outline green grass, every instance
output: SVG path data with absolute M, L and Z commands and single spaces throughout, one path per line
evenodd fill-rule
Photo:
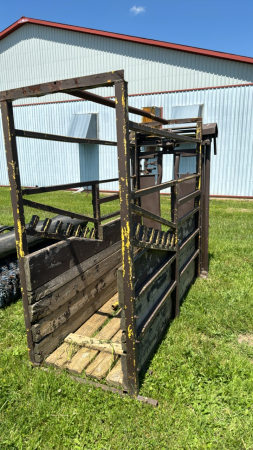
M 31 369 L 28 359 L 22 305 L 20 301 L 0 311 L 0 449 L 52 449 L 71 450 L 90 449 L 143 450 L 152 449 L 167 450 L 186 449 L 249 450 L 253 448 L 253 348 L 245 344 L 238 344 L 238 334 L 253 334 L 253 202 L 212 200 L 210 204 L 210 268 L 208 280 L 198 279 L 191 288 L 182 306 L 180 315 L 171 325 L 150 363 L 147 373 L 142 377 L 140 394 L 159 400 L 159 405 L 156 409 L 144 404 L 74 382 L 65 372 L 59 373 L 52 369 L 46 372 L 39 368 Z M 87 212 L 81 205 L 91 199 L 83 194 L 59 193 L 59 206 Z M 7 188 L 0 190 L 1 204 L 0 223 L 12 224 L 12 219 Z M 168 197 L 162 197 L 163 210 L 167 209 Z

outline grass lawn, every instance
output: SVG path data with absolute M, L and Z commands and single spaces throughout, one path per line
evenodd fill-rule
M 159 405 L 157 409 L 145 404 L 73 382 L 65 371 L 59 374 L 53 368 L 46 372 L 38 368 L 31 369 L 28 359 L 22 305 L 19 301 L 0 312 L 0 449 L 48 450 L 52 449 L 69 450 L 93 449 L 140 450 L 156 449 L 163 450 L 189 449 L 246 450 L 253 449 L 253 347 L 245 343 L 238 343 L 238 336 L 242 334 L 253 338 L 253 201 L 212 200 L 210 204 L 210 268 L 208 280 L 198 279 L 191 288 L 181 308 L 180 317 L 173 321 L 151 361 L 147 372 L 142 378 L 140 394 L 159 400 Z M 62 192 L 57 194 L 57 205 L 80 212 L 87 212 L 86 203 L 91 204 L 91 196 Z M 1 188 L 0 193 L 1 208 L 0 224 L 12 224 L 12 218 L 8 189 Z M 37 196 L 38 201 L 51 203 L 54 197 L 49 194 Z M 168 207 L 168 197 L 162 197 L 163 211 Z M 28 223 L 34 210 L 27 215 Z M 45 218 L 45 211 L 38 216 Z

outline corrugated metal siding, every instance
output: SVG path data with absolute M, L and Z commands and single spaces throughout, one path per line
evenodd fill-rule
M 125 69 L 125 78 L 129 83 L 129 93 L 157 92 L 163 91 L 247 83 L 253 81 L 253 69 L 252 65 L 155 47 L 75 32 L 30 24 L 25 24 L 0 42 L 0 91 L 7 89 L 61 79 L 114 70 Z M 99 92 L 106 96 L 113 95 L 112 88 L 102 88 Z M 55 96 L 47 96 L 44 101 L 56 101 Z M 57 100 L 67 98 L 62 94 L 57 96 Z M 27 101 L 30 103 L 39 101 L 35 99 Z
M 218 156 L 212 156 L 211 179 L 211 194 L 222 195 L 253 196 L 253 86 L 211 90 L 203 90 L 188 92 L 129 97 L 129 105 L 137 107 L 152 106 L 163 107 L 163 115 L 167 118 L 171 117 L 173 106 L 182 106 L 198 104 L 204 104 L 203 115 L 203 123 L 217 122 L 219 130 L 218 145 Z M 24 185 L 44 185 L 80 181 L 81 173 L 88 181 L 98 173 L 100 179 L 113 178 L 118 176 L 117 157 L 117 151 L 115 147 L 100 146 L 99 151 L 90 149 L 84 154 L 82 147 L 75 144 L 66 144 L 24 139 L 18 138 L 21 172 L 21 180 Z M 14 108 L 16 127 L 44 132 L 66 135 L 74 114 L 87 113 L 98 113 L 99 138 L 107 140 L 116 140 L 115 117 L 115 110 L 100 105 L 87 102 L 71 102 L 48 105 L 38 105 Z M 8 184 L 1 127 L 0 129 L 0 184 Z M 170 180 L 172 176 L 172 159 L 169 155 L 164 157 L 164 166 L 163 181 Z M 184 158 L 180 167 L 181 173 L 191 171 L 191 162 L 189 158 Z M 118 188 L 117 183 L 109 183 L 100 187 L 103 189 L 114 190 Z M 131 120 L 141 121 L 139 116 L 130 115 Z M 90 173 L 91 165 L 94 172 Z

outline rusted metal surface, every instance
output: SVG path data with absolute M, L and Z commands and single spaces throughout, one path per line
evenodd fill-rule
M 28 350 L 29 356 L 32 363 L 35 363 L 33 346 L 34 347 L 31 328 L 31 324 L 29 316 L 26 284 L 24 262 L 24 258 L 28 253 L 28 247 L 26 235 L 24 212 L 22 198 L 20 177 L 18 157 L 16 141 L 14 121 L 12 103 L 5 101 L 1 103 L 1 108 L 4 138 L 7 162 L 8 173 L 10 185 L 12 207 L 13 213 L 15 231 L 17 255 L 19 266 L 19 270 L 21 285 L 21 289 L 27 338 Z
M 38 281 L 31 279 L 26 234 L 62 240 L 62 254 L 67 255 L 66 247 L 71 246 L 76 265 L 80 263 L 77 254 L 83 237 L 89 245 L 91 254 L 96 254 L 96 246 L 103 248 L 105 240 L 109 246 L 117 238 L 112 235 L 116 220 L 108 223 L 108 233 L 102 231 L 101 222 L 120 215 L 121 224 L 122 268 L 120 272 L 122 317 L 121 323 L 126 351 L 122 357 L 123 377 L 129 396 L 139 399 L 139 370 L 143 368 L 171 319 L 179 314 L 182 297 L 195 276 L 208 272 L 208 230 L 210 166 L 210 141 L 218 136 L 217 124 L 210 124 L 204 128 L 205 141 L 202 146 L 202 118 L 168 120 L 157 116 L 152 109 L 143 111 L 136 108 L 128 107 L 127 83 L 124 79 L 124 70 L 107 73 L 16 89 L 0 93 L 5 143 L 15 225 L 25 319 L 30 359 L 34 362 L 34 344 L 28 310 L 26 267 L 29 272 L 29 286 L 37 286 Z M 58 141 L 110 145 L 117 145 L 119 178 L 108 180 L 98 180 L 54 186 L 21 189 L 15 136 Z M 66 137 L 21 130 L 15 130 L 11 102 L 16 99 L 50 94 L 62 92 L 116 109 L 117 142 Z M 23 196 L 79 187 L 91 187 L 92 195 L 93 217 L 72 212 L 24 199 Z M 69 221 L 63 233 L 60 220 L 51 231 L 51 219 L 45 219 L 42 230 L 36 230 L 38 219 L 35 215 L 26 231 L 23 205 L 65 215 L 94 223 L 94 229 L 76 227 Z M 174 154 L 174 180 L 162 182 L 163 154 Z M 196 173 L 179 175 L 180 157 L 196 155 Z M 170 217 L 162 217 L 159 200 L 161 191 L 171 187 L 171 204 Z M 95 87 L 115 85 L 115 102 L 83 90 Z M 119 180 L 119 194 L 99 198 L 99 185 L 105 182 Z M 134 255 L 136 248 L 143 249 L 140 255 L 152 252 L 151 272 L 146 266 L 144 274 Z M 100 205 L 120 198 L 120 210 L 101 216 Z M 141 312 L 141 320 L 136 314 L 136 296 L 146 305 L 152 296 L 152 306 Z M 144 125 L 128 121 L 130 112 L 153 121 Z M 196 144 L 196 149 L 180 149 L 180 143 Z M 60 254 L 49 248 L 56 264 Z M 40 273 L 39 287 L 43 286 L 44 274 Z M 144 161 L 144 173 L 140 167 L 140 161 Z M 182 124 L 182 128 L 174 128 L 173 124 Z M 149 180 L 148 185 L 142 184 L 145 177 Z M 68 267 L 68 261 L 63 261 L 64 267 Z M 161 124 L 172 125 L 163 129 Z M 140 147 L 147 147 L 143 153 Z M 142 286 L 137 284 L 141 278 Z

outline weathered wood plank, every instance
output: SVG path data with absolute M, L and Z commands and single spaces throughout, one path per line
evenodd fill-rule
M 33 323 L 57 310 L 66 303 L 67 310 L 70 301 L 82 293 L 85 295 L 87 288 L 91 287 L 96 282 L 99 287 L 100 281 L 109 271 L 113 271 L 113 269 L 121 263 L 121 250 L 114 253 L 89 269 L 59 288 L 51 294 L 40 300 L 29 307 L 30 320 Z
M 121 361 L 121 357 L 113 368 L 109 373 L 106 378 L 107 383 L 120 388 L 124 388 L 123 383 L 123 373 Z
M 77 294 L 75 297 L 65 303 L 60 307 L 47 316 L 41 319 L 36 323 L 32 325 L 32 330 L 34 342 L 39 342 L 42 338 L 55 331 L 60 326 L 68 321 L 74 315 L 79 311 L 83 311 L 83 320 L 87 320 L 87 318 L 91 316 L 90 311 L 94 302 L 99 304 L 98 309 L 104 304 L 103 297 L 103 293 L 106 287 L 110 285 L 113 281 L 117 279 L 117 266 L 108 272 L 98 279 L 97 279 L 90 285 Z M 93 314 L 96 311 L 92 311 Z
M 116 252 L 121 249 L 121 241 L 118 241 L 95 255 L 79 264 L 72 267 L 68 270 L 44 284 L 28 294 L 29 296 L 29 303 L 32 304 L 50 295 L 55 291 L 74 279 L 83 272 L 84 272 L 95 266 L 108 257 L 112 254 Z
M 70 347 L 66 342 L 59 347 L 47 358 L 45 362 L 48 364 L 53 365 L 57 367 L 61 366 L 69 359 L 70 355 L 69 350 L 70 352 Z
M 105 377 L 108 373 L 111 367 L 114 362 L 118 357 L 117 355 L 113 354 L 106 353 L 101 352 L 88 367 L 85 371 L 86 375 L 96 379 L 100 380 Z
M 93 337 L 81 336 L 77 334 L 73 333 L 71 333 L 65 338 L 65 342 L 69 344 L 75 344 L 79 346 L 80 347 L 84 347 L 102 352 L 119 355 L 122 355 L 123 353 L 122 345 L 120 343 L 111 341 L 103 340 L 98 339 Z
M 112 304 L 113 305 L 118 294 L 116 294 L 100 308 L 99 311 L 92 316 L 75 332 L 80 335 L 91 336 L 102 326 L 111 315 L 113 312 Z M 80 348 L 77 352 L 70 360 L 66 362 L 64 366 L 69 372 L 77 374 L 81 374 L 85 368 L 89 365 L 98 353 L 98 351 L 92 350 L 92 351 L 85 348 Z M 59 348 L 67 344 L 64 342 Z
M 64 339 L 68 334 L 77 330 L 83 323 L 86 320 L 90 317 L 108 300 L 116 293 L 117 289 L 117 285 L 116 280 L 110 285 L 106 287 L 98 300 L 93 300 L 91 304 L 87 310 L 87 305 L 83 309 L 79 311 L 69 320 L 68 320 L 60 326 L 52 333 L 47 336 L 38 343 L 35 343 L 34 347 L 34 351 L 36 355 L 36 362 L 42 362 L 46 356 L 50 354 Z
M 90 365 L 86 371 L 86 375 L 97 379 L 100 380 L 106 376 L 110 370 L 111 367 L 113 363 L 118 357 L 115 353 L 112 352 L 109 354 L 101 351 L 92 364 Z M 116 346 L 120 338 L 121 334 L 121 330 L 117 330 L 119 331 L 113 336 L 111 340 L 112 344 Z
M 119 240 L 120 228 L 120 222 L 118 219 L 117 224 L 112 225 L 112 223 L 106 224 L 103 227 L 103 235 L 106 236 L 105 241 L 99 240 L 92 240 L 74 237 L 67 239 L 63 242 L 59 242 L 25 257 L 25 265 L 27 289 L 31 291 L 43 285 L 49 281 L 75 266 L 79 264 L 100 252 Z

